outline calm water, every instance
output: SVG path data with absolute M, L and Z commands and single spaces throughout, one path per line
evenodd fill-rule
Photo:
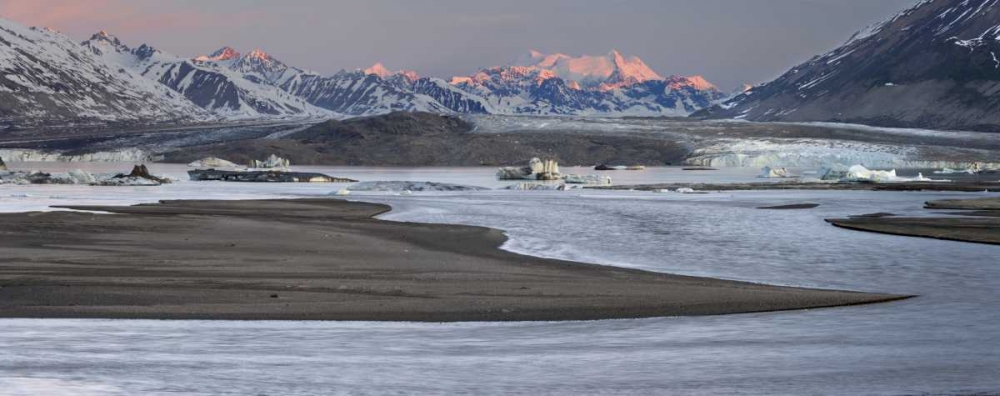
M 390 203 L 396 208 L 384 219 L 483 225 L 505 229 L 511 238 L 504 248 L 523 253 L 677 273 L 782 284 L 917 294 L 920 298 L 888 304 L 794 312 L 709 317 L 550 323 L 481 324 L 68 320 L 0 320 L 0 393 L 149 394 L 185 393 L 206 394 L 471 394 L 494 393 L 547 394 L 931 394 L 1000 393 L 1000 247 L 853 232 L 828 226 L 822 218 L 882 211 L 926 216 L 920 205 L 928 199 L 986 196 L 982 194 L 836 192 L 750 192 L 691 195 L 632 192 L 489 192 L 456 194 L 352 195 L 351 199 Z M 157 189 L 94 189 L 86 187 L 0 186 L 0 210 L 39 208 L 50 202 L 130 203 L 168 198 L 244 198 L 325 194 L 339 187 L 327 185 L 282 186 L 184 182 Z M 324 168 L 329 173 L 369 180 L 430 180 L 492 186 L 492 169 L 404 169 Z M 623 176 L 669 182 L 692 176 L 677 170 L 655 170 Z M 698 181 L 747 181 L 757 172 L 751 170 L 703 175 Z M 818 209 L 798 211 L 761 211 L 757 206 L 798 202 L 821 203 Z

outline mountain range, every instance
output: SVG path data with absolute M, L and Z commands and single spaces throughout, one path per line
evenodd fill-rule
M 468 76 L 445 79 L 421 76 L 411 71 L 391 71 L 380 63 L 368 68 L 325 75 L 288 65 L 257 48 L 245 54 L 226 46 L 211 54 L 189 57 L 171 54 L 146 44 L 133 47 L 117 37 L 102 31 L 79 44 L 54 30 L 25 27 L 0 18 L 0 110 L 0 126 L 15 127 L 106 122 L 139 123 L 308 118 L 340 118 L 403 111 L 422 111 L 438 113 L 684 116 L 727 97 L 701 77 L 661 76 L 636 57 L 626 57 L 616 51 L 602 56 L 547 55 L 532 51 L 511 64 L 483 69 Z
M 995 131 L 1000 129 L 1000 0 L 926 0 L 892 17 L 855 34 L 842 46 L 794 67 L 773 81 L 757 86 L 718 105 L 698 112 L 696 117 L 735 118 L 756 121 L 822 121 L 856 123 L 882 126 Z
M 284 63 L 258 48 L 244 54 L 230 47 L 192 58 L 170 54 L 144 43 L 136 48 L 103 31 L 80 43 L 50 29 L 30 28 L 0 18 L 0 129 L 46 125 L 223 121 L 353 117 L 407 111 L 458 114 L 617 116 L 694 116 L 698 118 L 731 118 L 755 121 L 814 121 L 856 123 L 880 126 L 995 131 L 1000 129 L 1000 0 L 924 0 L 888 19 L 857 33 L 840 47 L 799 64 L 772 81 L 726 95 L 700 76 L 662 76 L 638 58 L 613 51 L 603 55 L 576 56 L 529 51 L 510 63 L 447 79 L 423 76 L 408 70 L 394 71 L 379 63 L 370 67 L 324 75 Z

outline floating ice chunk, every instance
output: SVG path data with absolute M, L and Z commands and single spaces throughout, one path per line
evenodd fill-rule
M 88 172 L 78 169 L 74 170 L 67 171 L 68 178 L 72 180 L 74 184 L 91 184 L 97 182 L 95 176 Z
M 564 184 L 554 184 L 532 183 L 515 183 L 504 188 L 508 190 L 529 191 L 561 191 L 579 188 L 579 186 L 575 187 Z
M 480 191 L 489 189 L 482 187 L 446 183 L 430 182 L 398 181 L 371 181 L 358 183 L 348 187 L 346 190 L 357 192 L 363 191 L 374 192 L 434 191 Z
M 188 164 L 189 167 L 202 168 L 235 168 L 239 166 L 232 162 L 222 159 L 215 157 L 207 157 L 200 160 L 192 162 Z
M 972 168 L 964 169 L 958 169 L 945 168 L 932 172 L 935 174 L 959 174 L 963 173 L 970 174 L 975 174 L 978 172 Z
M 584 175 L 570 174 L 569 175 L 565 175 L 561 178 L 567 183 L 572 184 L 606 185 L 612 184 L 611 177 L 603 175 Z
M 254 169 L 281 170 L 286 170 L 290 169 L 290 161 L 286 159 L 278 157 L 273 154 L 263 161 L 257 160 L 251 160 L 249 163 L 249 168 Z
M 871 170 L 861 165 L 854 165 L 848 168 L 841 165 L 836 164 L 830 167 L 822 169 L 819 173 L 821 180 L 833 180 L 847 182 L 862 182 L 881 183 L 910 182 L 919 181 L 926 182 L 930 181 L 939 182 L 948 182 L 951 180 L 933 180 L 920 173 L 915 177 L 901 177 L 897 175 L 895 169 L 886 171 L 882 170 Z
M 773 168 L 769 166 L 765 166 L 762 170 L 762 173 L 757 177 L 762 178 L 786 178 L 793 176 L 788 172 L 786 168 Z
M 679 188 L 675 191 L 678 193 L 687 194 L 691 193 L 695 193 L 695 190 L 691 188 Z

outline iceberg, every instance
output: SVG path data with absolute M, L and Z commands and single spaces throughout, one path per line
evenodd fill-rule
M 483 187 L 433 182 L 395 181 L 370 181 L 355 184 L 346 188 L 347 191 L 354 192 L 404 192 L 408 191 L 412 192 L 429 191 L 480 191 L 489 189 Z
M 987 173 L 997 173 L 1000 169 L 995 165 L 984 165 L 977 162 L 972 164 L 966 168 L 962 169 L 953 169 L 945 167 L 939 171 L 934 171 L 935 174 L 957 174 L 964 173 L 973 175 Z
M 564 184 L 554 184 L 532 183 L 516 183 L 503 188 L 507 190 L 530 191 L 562 191 L 580 188 L 579 186 L 571 186 Z
M 559 180 L 561 177 L 558 164 L 555 160 L 547 160 L 543 161 L 538 158 L 532 158 L 527 167 L 505 167 L 498 169 L 496 176 L 500 180 L 540 180 L 544 181 L 553 180 Z
M 84 184 L 89 185 L 97 182 L 96 177 L 92 174 L 88 172 L 78 169 L 74 170 L 71 170 L 67 172 L 68 177 L 73 181 L 73 184 Z
M 627 165 L 629 166 L 621 165 L 613 165 L 601 164 L 594 167 L 595 170 L 603 171 L 620 170 L 635 170 L 633 171 L 642 170 L 646 170 L 645 166 L 641 165 Z
M 871 170 L 861 165 L 854 165 L 850 167 L 846 167 L 842 165 L 836 164 L 819 171 L 820 179 L 828 181 L 855 182 L 883 183 L 906 182 L 950 182 L 950 180 L 935 180 L 925 177 L 921 172 L 915 177 L 902 177 L 898 176 L 895 169 L 886 171 L 878 170 Z
M 570 174 L 562 177 L 565 183 L 574 184 L 601 185 L 612 185 L 611 176 L 595 175 L 584 175 Z
M 290 167 L 290 160 L 278 157 L 273 154 L 263 161 L 255 160 L 251 160 L 248 167 L 252 169 L 281 170 L 288 170 Z
M 108 178 L 99 179 L 89 184 L 99 186 L 158 186 L 162 184 L 172 183 L 170 179 L 162 177 L 158 177 L 151 174 L 146 166 L 144 165 L 135 165 L 129 174 L 117 174 Z
M 692 194 L 697 192 L 695 190 L 691 188 L 681 187 L 682 188 L 678 188 L 675 190 L 665 189 L 661 189 L 655 190 L 652 192 L 659 193 L 671 193 Z
M 952 169 L 947 167 L 940 170 L 932 172 L 935 174 L 963 174 L 961 173 L 970 174 L 977 174 L 979 171 L 972 168 L 962 169 Z
M 202 168 L 235 168 L 239 166 L 232 162 L 222 159 L 215 157 L 207 157 L 200 160 L 192 162 L 188 164 L 189 167 Z
M 773 168 L 769 166 L 765 166 L 762 170 L 762 173 L 757 177 L 762 178 L 786 178 L 793 177 L 787 170 L 786 168 Z

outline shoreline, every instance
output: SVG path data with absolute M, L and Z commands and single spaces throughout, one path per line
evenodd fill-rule
M 480 227 L 389 222 L 373 218 L 391 207 L 332 199 L 234 201 L 174 201 L 124 207 L 75 206 L 67 208 L 117 213 L 112 215 L 65 211 L 0 214 L 5 226 L 0 235 L 0 318 L 76 318 L 408 321 L 422 322 L 587 320 L 730 314 L 846 306 L 900 300 L 914 296 L 797 288 L 667 274 L 525 256 L 498 249 L 507 238 L 498 230 Z
M 701 192 L 724 191 L 800 190 L 807 191 L 930 191 L 953 192 L 980 192 L 987 191 L 996 192 L 1000 191 L 1000 182 L 984 182 L 974 181 L 952 182 L 891 182 L 881 183 L 859 182 L 814 182 L 780 181 L 778 182 L 723 183 L 672 183 L 629 185 L 599 186 L 587 186 L 586 189 L 599 190 L 627 190 L 646 191 L 675 190 L 679 188 L 688 188 Z

